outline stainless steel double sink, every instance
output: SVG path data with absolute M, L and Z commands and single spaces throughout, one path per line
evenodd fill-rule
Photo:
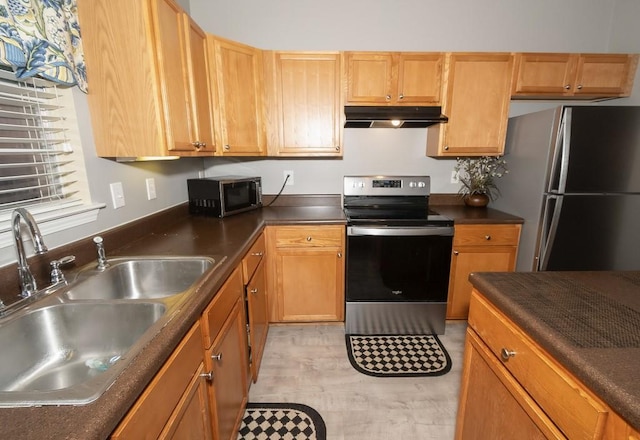
M 205 257 L 136 257 L 111 259 L 106 270 L 96 270 L 94 265 L 81 269 L 73 281 L 8 316 L 0 318 L 0 407 L 48 405 L 79 405 L 91 402 L 104 393 L 136 355 L 170 320 L 195 290 L 195 286 L 205 273 L 225 260 Z

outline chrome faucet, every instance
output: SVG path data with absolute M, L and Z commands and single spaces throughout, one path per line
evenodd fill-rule
M 34 294 L 37 290 L 37 286 L 36 281 L 29 267 L 20 227 L 21 219 L 27 225 L 29 234 L 32 240 L 36 254 L 42 254 L 48 251 L 42 236 L 33 216 L 25 208 L 16 208 L 12 214 L 12 227 L 18 262 L 18 270 L 21 289 L 20 297 L 27 298 Z
M 102 271 L 106 269 L 109 265 L 106 255 L 103 242 L 103 238 L 101 236 L 97 236 L 93 238 L 93 242 L 95 243 L 98 257 L 97 258 L 98 264 L 96 269 Z

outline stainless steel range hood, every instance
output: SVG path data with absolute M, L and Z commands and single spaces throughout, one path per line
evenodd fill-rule
M 427 127 L 439 123 L 443 123 L 448 121 L 447 117 L 441 113 L 441 107 L 437 106 L 430 107 L 420 106 L 345 106 L 345 118 L 346 116 L 345 128 L 375 128 L 379 127 L 388 128 L 406 128 Z

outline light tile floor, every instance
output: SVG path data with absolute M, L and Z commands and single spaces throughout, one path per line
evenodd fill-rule
M 411 378 L 380 378 L 364 375 L 352 368 L 347 357 L 343 325 L 271 325 L 257 384 L 251 385 L 249 402 L 289 402 L 305 404 L 315 408 L 322 416 L 327 426 L 327 440 L 453 440 L 460 384 L 463 348 L 466 322 L 448 322 L 444 334 L 439 337 L 452 359 L 452 370 L 443 376 Z

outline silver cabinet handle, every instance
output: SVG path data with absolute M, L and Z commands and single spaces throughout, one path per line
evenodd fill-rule
M 263 252 L 254 252 L 256 253 L 251 253 L 251 256 L 256 256 L 260 257 L 263 256 Z
M 212 354 L 211 357 L 212 360 L 221 361 L 222 359 L 222 353 L 217 353 L 219 354 Z
M 198 376 L 205 378 L 207 381 L 212 382 L 213 380 L 213 372 L 211 371 L 206 373 L 202 373 Z
M 337 255 L 338 258 L 342 258 L 342 252 L 338 252 Z
M 506 362 L 507 360 L 508 362 L 509 358 L 514 357 L 516 354 L 516 352 L 511 350 L 505 349 L 507 348 L 502 348 L 501 352 L 501 356 L 502 360 Z
M 446 151 L 450 150 L 449 149 L 449 146 L 444 146 L 443 150 L 444 149 Z
M 255 294 L 259 293 L 258 292 L 258 289 L 256 288 L 253 289 L 252 290 L 251 288 L 250 293 Z
M 404 97 L 404 95 L 402 94 L 401 95 L 400 93 L 399 98 L 401 101 Z
M 580 83 L 576 88 L 579 90 L 581 90 L 583 87 Z
M 485 235 L 485 239 L 488 241 L 491 240 L 491 236 L 489 235 Z
M 453 253 L 455 256 L 459 255 L 459 251 L 455 250 L 454 249 Z
M 312 242 L 312 237 L 310 236 L 309 235 L 306 239 L 306 241 L 310 242 L 311 240 Z
M 391 99 L 391 95 L 389 93 L 387 96 L 386 94 L 386 99 L 387 101 Z
M 223 148 L 225 151 L 229 151 L 230 149 L 230 145 L 226 144 L 226 146 L 225 144 Z
M 340 148 L 340 146 L 336 146 L 335 149 L 336 151 L 340 151 L 341 146 Z
M 565 91 L 566 90 L 570 90 L 571 88 L 572 87 L 568 84 L 564 86 Z

